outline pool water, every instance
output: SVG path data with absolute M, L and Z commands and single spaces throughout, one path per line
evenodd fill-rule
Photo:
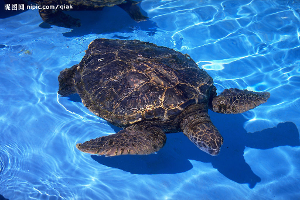
M 23 12 L 1 15 L 0 24 L 0 193 L 0 199 L 20 200 L 29 199 L 104 199 L 138 199 L 173 199 L 177 200 L 188 199 L 264 199 L 292 200 L 300 198 L 300 143 L 299 139 L 300 119 L 300 1 L 281 0 L 143 0 L 139 5 L 150 19 L 137 23 L 118 7 L 108 7 L 100 11 L 73 11 L 68 14 L 81 19 L 82 27 L 71 29 L 43 24 L 37 10 L 27 10 Z M 78 97 L 60 97 L 57 93 L 59 72 L 80 62 L 90 42 L 97 38 L 122 39 L 137 39 L 168 47 L 187 54 L 212 76 L 219 94 L 226 88 L 235 88 L 270 92 L 271 96 L 267 103 L 243 114 L 227 115 L 209 112 L 212 120 L 225 139 L 219 156 L 213 157 L 201 151 L 181 133 L 167 134 L 167 144 L 158 153 L 145 156 L 131 156 L 107 157 L 85 154 L 76 149 L 75 144 L 97 137 L 115 133 L 120 129 L 110 125 L 104 120 L 96 116 L 85 108 Z

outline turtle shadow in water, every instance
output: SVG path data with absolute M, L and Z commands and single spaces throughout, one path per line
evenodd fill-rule
M 77 93 L 73 94 L 72 94 L 67 97 L 70 99 L 67 99 L 74 102 L 78 102 L 82 103 L 82 101 L 80 97 Z
M 9 200 L 5 198 L 5 197 L 0 194 L 0 200 Z
M 248 184 L 251 189 L 262 179 L 254 173 L 246 162 L 243 155 L 246 147 L 258 149 L 269 149 L 280 146 L 300 146 L 298 129 L 294 123 L 290 122 L 281 123 L 276 127 L 267 129 L 253 133 L 247 133 L 243 127 L 245 120 L 242 115 L 226 115 L 210 112 L 211 119 L 224 137 L 224 142 L 219 156 L 211 156 L 201 151 L 194 145 L 190 142 L 188 138 L 181 133 L 177 133 L 167 134 L 167 141 L 165 146 L 155 154 L 142 156 L 128 155 L 124 156 L 108 157 L 92 155 L 92 159 L 103 165 L 116 168 L 135 174 L 172 174 L 184 172 L 189 170 L 193 167 L 189 160 L 194 160 L 202 162 L 209 163 L 221 173 L 231 180 L 241 184 Z M 116 127 L 116 131 L 121 130 Z
M 111 7 L 105 7 L 101 10 L 95 11 L 67 11 L 66 13 L 71 16 L 75 18 L 80 19 L 81 23 L 81 26 L 72 28 L 72 30 L 63 34 L 66 37 L 74 37 L 83 36 L 89 34 L 103 34 L 116 33 L 114 37 L 118 37 L 117 33 L 129 33 L 133 32 L 137 30 L 141 30 L 147 32 L 147 34 L 151 36 L 155 34 L 157 27 L 156 23 L 148 19 L 145 21 L 137 22 L 131 18 L 126 12 L 117 6 Z M 48 28 L 52 26 L 41 25 L 40 27 Z M 119 36 L 119 39 L 122 39 L 122 36 Z

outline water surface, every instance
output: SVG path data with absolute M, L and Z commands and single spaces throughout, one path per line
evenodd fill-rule
M 118 7 L 106 8 L 100 11 L 69 12 L 74 16 L 81 18 L 82 27 L 71 29 L 54 26 L 45 28 L 37 10 L 28 10 L 19 14 L 1 18 L 0 24 L 0 155 L 0 198 L 13 200 L 22 199 L 190 199 L 296 199 L 300 196 L 299 178 L 300 154 L 299 140 L 300 113 L 300 4 L 296 1 L 246 0 L 236 1 L 160 0 L 162 1 L 144 0 L 139 4 L 149 17 L 149 21 L 137 23 Z M 212 76 L 219 93 L 226 88 L 235 87 L 241 89 L 271 92 L 271 97 L 267 103 L 243 114 L 235 115 L 226 115 L 209 112 L 211 119 L 224 137 L 224 144 L 218 157 L 212 157 L 199 150 L 181 133 L 168 134 L 166 146 L 156 154 L 145 156 L 125 156 L 109 158 L 85 154 L 76 149 L 75 144 L 97 137 L 115 133 L 118 129 L 110 125 L 104 120 L 95 116 L 85 108 L 80 101 L 57 95 L 59 72 L 80 62 L 90 42 L 97 38 L 134 39 L 146 41 L 171 48 L 190 55 L 196 62 Z

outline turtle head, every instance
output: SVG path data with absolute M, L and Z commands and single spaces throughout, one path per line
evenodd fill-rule
M 188 128 L 184 130 L 184 134 L 201 150 L 213 156 L 215 156 L 219 154 L 221 147 L 223 143 L 223 138 L 220 134 L 218 130 L 216 128 L 212 123 L 213 122 L 208 122 L 204 123 L 200 123 L 195 127 L 189 130 L 187 130 Z
M 64 69 L 65 70 L 61 71 L 59 76 L 58 77 L 59 85 L 59 89 L 58 94 L 62 95 L 63 96 L 68 96 L 77 92 L 75 88 L 74 81 L 75 72 L 77 71 L 77 66 L 79 65 L 74 65 L 73 67 Z
M 199 110 L 199 112 L 195 112 L 183 118 L 183 119 L 180 125 L 183 132 L 199 149 L 213 156 L 215 156 L 219 154 L 221 147 L 223 143 L 223 138 L 217 129 L 213 124 L 210 119 L 208 114 L 206 110 L 202 111 Z
M 213 145 L 211 142 L 203 141 L 198 141 L 194 142 L 193 140 L 194 145 L 195 143 L 197 147 L 201 150 L 213 156 L 215 156 L 219 154 L 221 148 L 222 142 L 223 141 L 221 141 L 217 143 L 213 142 Z

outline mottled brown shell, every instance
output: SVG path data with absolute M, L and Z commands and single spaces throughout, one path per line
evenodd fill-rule
M 123 127 L 144 120 L 170 121 L 180 114 L 187 106 L 198 103 L 207 105 L 210 93 L 213 87 L 213 80 L 205 71 L 199 68 L 196 64 L 189 56 L 165 47 L 161 47 L 150 43 L 133 40 L 119 40 L 97 39 L 90 44 L 85 56 L 79 64 L 74 77 L 75 86 L 85 106 L 94 113 L 114 124 Z

